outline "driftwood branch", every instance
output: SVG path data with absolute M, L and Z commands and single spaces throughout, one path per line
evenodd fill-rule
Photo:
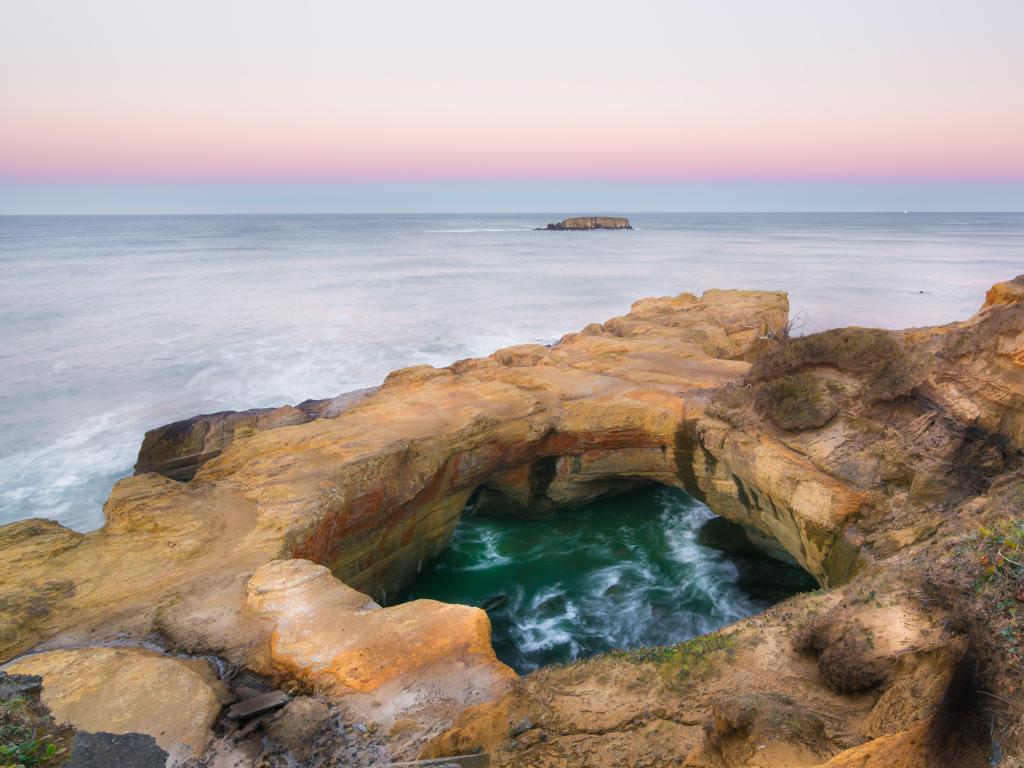
M 802 328 L 808 324 L 810 317 L 807 312 L 801 311 L 788 320 L 789 321 L 778 329 L 768 326 L 767 332 L 763 335 L 759 334 L 758 338 L 769 343 L 771 345 L 778 345 L 790 338 L 793 332 Z

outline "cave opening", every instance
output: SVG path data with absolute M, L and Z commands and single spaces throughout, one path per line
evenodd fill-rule
M 681 490 L 652 484 L 576 507 L 533 518 L 485 515 L 471 499 L 447 549 L 422 569 L 402 600 L 426 598 L 482 607 L 492 622 L 492 642 L 499 658 L 520 673 L 613 650 L 678 643 L 760 612 L 792 594 L 817 588 L 817 582 L 797 565 L 771 557 L 754 547 L 741 527 L 713 514 L 707 507 Z

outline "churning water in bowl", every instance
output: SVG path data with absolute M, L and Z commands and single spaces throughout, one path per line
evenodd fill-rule
M 742 534 L 693 498 L 675 489 L 653 487 L 597 502 L 539 520 L 517 520 L 464 516 L 448 549 L 422 571 L 405 599 L 427 598 L 483 607 L 491 618 L 495 651 L 500 659 L 520 672 L 623 648 L 677 643 L 756 613 L 794 593 L 816 588 L 816 582 L 801 569 L 742 547 Z

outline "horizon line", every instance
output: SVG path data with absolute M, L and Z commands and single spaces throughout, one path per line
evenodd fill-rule
M 47 213 L 9 213 L 0 211 L 0 218 L 23 218 L 34 217 L 67 218 L 71 217 L 92 218 L 110 217 L 243 216 L 401 216 L 405 215 L 424 216 L 451 215 L 543 215 L 562 214 L 568 210 L 555 211 L 499 209 L 488 210 L 384 211 L 188 211 Z M 949 209 L 881 209 L 875 210 L 857 209 L 771 210 L 743 209 L 693 210 L 629 210 L 611 209 L 589 210 L 584 213 L 573 213 L 578 216 L 620 214 L 624 216 L 637 215 L 810 215 L 818 214 L 873 215 L 885 214 L 898 215 L 1024 215 L 1024 209 L 993 209 L 989 210 Z

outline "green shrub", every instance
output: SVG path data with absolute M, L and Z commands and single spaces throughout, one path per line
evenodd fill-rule
M 782 429 L 793 431 L 818 428 L 830 421 L 838 411 L 838 404 L 826 386 L 812 375 L 805 374 L 783 376 L 760 384 L 756 388 L 754 396 L 755 406 L 760 414 Z
M 50 768 L 64 762 L 67 752 L 65 745 L 67 733 L 56 725 L 45 709 L 36 700 L 18 695 L 0 701 L 0 768 Z
M 917 369 L 893 333 L 880 329 L 842 328 L 785 340 L 760 355 L 754 363 L 748 379 L 753 382 L 765 381 L 796 372 L 805 366 L 828 365 L 861 377 L 864 381 L 862 395 L 868 402 L 890 401 L 910 394 L 918 379 Z
M 973 558 L 977 564 L 977 576 L 974 586 L 975 592 L 991 613 L 990 624 L 997 633 L 1006 656 L 1019 668 L 1024 666 L 1024 520 L 1018 507 L 1016 513 L 979 527 L 978 531 L 967 540 L 973 551 Z M 1018 492 L 1016 499 L 1019 505 L 1023 494 Z

